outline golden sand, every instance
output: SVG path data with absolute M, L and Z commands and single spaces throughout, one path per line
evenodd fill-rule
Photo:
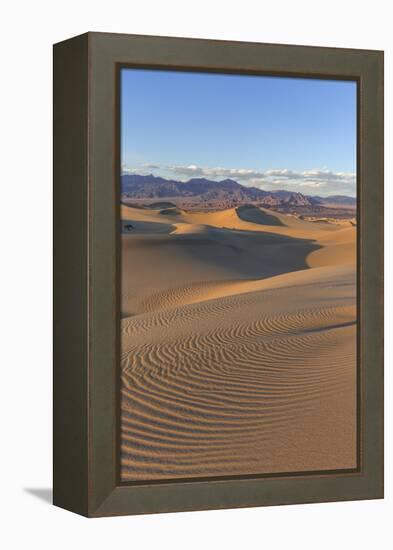
M 349 222 L 338 223 L 306 221 L 254 207 L 245 207 L 210 213 L 184 212 L 178 209 L 161 211 L 122 206 L 122 319 L 121 323 L 122 407 L 121 419 L 122 437 L 121 476 L 126 481 L 356 468 L 356 228 Z

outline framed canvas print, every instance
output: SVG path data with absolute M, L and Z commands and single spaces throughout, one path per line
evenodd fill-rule
M 383 52 L 97 33 L 87 33 L 54 46 L 54 504 L 90 517 L 189 510 L 383 498 Z

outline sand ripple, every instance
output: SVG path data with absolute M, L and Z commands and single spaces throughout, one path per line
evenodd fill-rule
M 306 301 L 287 289 L 272 289 L 246 292 L 143 314 L 123 320 L 122 387 L 122 475 L 124 480 L 226 475 L 343 467 L 353 467 L 355 438 L 336 437 L 334 430 L 339 424 L 347 436 L 354 424 L 355 378 L 355 348 L 352 344 L 356 328 L 354 300 L 349 283 L 338 289 L 339 298 L 334 298 L 334 305 L 322 305 L 312 296 L 321 290 L 314 281 L 306 293 L 310 307 L 299 307 Z M 297 453 L 289 452 L 295 445 Z M 180 287 L 179 296 L 185 291 Z M 332 453 L 332 437 L 335 445 Z
M 121 474 L 123 482 L 355 468 L 356 462 L 356 329 L 355 228 L 346 224 L 315 223 L 251 206 L 214 212 L 186 212 L 161 202 L 156 209 L 121 207 L 124 229 L 122 237 L 121 406 Z

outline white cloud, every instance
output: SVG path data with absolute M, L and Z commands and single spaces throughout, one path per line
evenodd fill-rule
M 160 165 L 151 163 L 146 163 L 142 165 L 144 168 L 149 169 L 159 169 L 160 167 Z
M 300 186 L 305 187 L 309 187 L 314 188 L 323 187 L 327 185 L 327 183 L 323 181 L 303 181 L 299 183 Z
M 274 169 L 272 170 L 267 170 L 265 173 L 266 176 L 271 177 L 283 178 L 288 179 L 288 178 L 293 179 L 297 179 L 302 178 L 301 173 L 286 169 Z
M 334 172 L 327 170 L 310 170 L 301 172 L 301 175 L 305 178 L 310 178 L 315 180 L 336 181 L 355 182 L 355 174 L 353 173 Z
M 263 171 L 245 168 L 204 167 L 193 164 L 185 165 L 161 165 L 148 163 L 143 165 L 143 169 L 158 170 L 169 177 L 185 181 L 189 179 L 202 177 L 214 180 L 219 180 L 228 178 L 233 179 L 244 185 L 256 187 L 267 190 L 274 190 L 283 189 L 293 191 L 301 191 L 305 188 L 322 190 L 319 192 L 324 195 L 335 194 L 356 195 L 356 173 L 336 172 L 326 169 L 313 169 L 301 171 L 295 171 L 287 168 L 271 169 Z M 140 169 L 131 169 L 125 166 L 122 173 L 141 173 Z
M 131 168 L 126 165 L 122 165 L 122 174 L 136 174 L 140 173 L 140 170 L 137 168 Z
M 249 169 L 237 168 L 233 169 L 220 167 L 206 168 L 191 164 L 192 165 L 185 166 L 173 165 L 162 167 L 161 168 L 171 172 L 174 174 L 182 176 L 201 177 L 205 177 L 214 179 L 221 178 L 230 178 L 243 180 L 247 180 L 261 176 L 263 176 L 264 173 Z

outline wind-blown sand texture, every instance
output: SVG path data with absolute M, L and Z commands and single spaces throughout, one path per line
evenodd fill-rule
M 295 217 L 249 206 L 214 212 L 186 212 L 164 204 L 162 209 L 121 207 L 122 227 L 122 282 L 121 359 L 122 381 L 121 424 L 121 476 L 123 481 L 132 481 L 356 468 L 356 227 L 350 222 L 305 221 Z

